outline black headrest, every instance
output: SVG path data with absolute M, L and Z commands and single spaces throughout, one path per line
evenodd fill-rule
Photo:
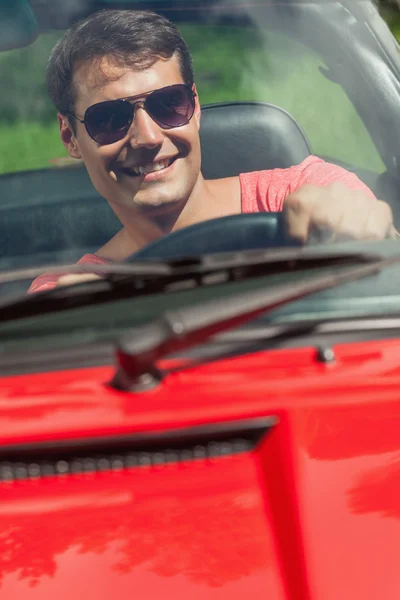
M 202 106 L 200 134 L 202 150 L 202 173 L 207 180 L 238 175 L 242 173 L 277 168 L 286 168 L 300 163 L 312 153 L 310 144 L 302 128 L 288 112 L 272 104 L 255 102 L 233 102 Z

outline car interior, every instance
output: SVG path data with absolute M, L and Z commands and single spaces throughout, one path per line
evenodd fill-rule
M 94 189 L 83 165 L 2 174 L 0 177 L 0 271 L 59 263 L 73 263 L 86 253 L 94 252 L 118 231 L 120 224 L 105 200 Z M 314 152 L 300 124 L 285 110 L 273 104 L 260 102 L 225 102 L 202 107 L 201 135 L 202 155 L 202 170 L 205 177 L 211 179 L 236 175 L 240 173 L 265 169 L 284 168 L 297 164 Z M 400 204 L 398 200 L 399 173 L 388 163 L 396 161 L 388 139 L 385 146 L 387 170 L 382 174 L 344 164 L 345 168 L 354 171 L 377 195 L 391 203 L 397 225 L 400 221 Z M 366 54 L 365 64 L 360 62 L 358 75 L 363 78 L 368 69 L 368 54 L 361 46 L 376 43 L 377 37 L 370 27 L 370 40 L 363 31 L 354 54 Z M 201 247 L 193 246 L 192 251 L 206 249 L 212 251 L 232 249 L 229 244 L 219 248 L 217 239 L 214 244 Z M 393 80 L 393 74 L 388 74 L 388 81 L 388 90 L 381 90 L 383 100 L 394 103 L 389 87 Z M 277 223 L 271 219 L 268 224 L 270 243 L 277 234 Z M 366 110 L 355 97 L 351 100 L 367 122 Z M 334 30 L 341 18 L 332 11 L 332 22 L 324 25 Z M 334 60 L 326 77 L 338 78 Z M 310 14 L 318 23 L 318 6 L 313 6 Z M 138 258 L 157 255 L 157 247 L 150 253 L 138 253 Z M 344 70 L 340 83 L 346 89 L 348 73 Z M 333 3 L 339 12 L 346 1 Z M 295 8 L 300 11 L 309 9 L 302 3 Z M 383 141 L 375 137 L 374 140 L 378 147 Z M 369 124 L 373 138 L 374 121 Z M 324 48 L 333 42 L 327 37 Z M 258 244 L 262 245 L 264 237 L 260 235 Z M 319 36 L 314 45 L 323 43 Z M 176 248 L 171 248 L 171 255 L 176 254 Z M 384 113 L 388 107 L 382 106 Z
M 107 203 L 94 189 L 84 166 L 19 173 L 17 178 L 11 174 L 1 177 L 2 202 L 0 206 L 0 221 L 4 232 L 0 238 L 0 269 L 7 269 L 48 264 L 52 262 L 76 262 L 83 254 L 94 252 L 117 232 L 120 226 L 118 220 Z M 205 177 L 209 179 L 233 176 L 243 172 L 261 170 L 267 168 L 285 168 L 299 163 L 313 152 L 303 130 L 293 117 L 282 109 L 271 104 L 235 102 L 203 107 L 201 126 L 202 170 Z

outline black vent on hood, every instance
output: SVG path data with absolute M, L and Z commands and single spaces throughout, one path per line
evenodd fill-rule
M 165 433 L 145 434 L 114 438 L 99 438 L 80 440 L 64 441 L 57 444 L 25 445 L 11 446 L 0 448 L 0 481 L 5 482 L 56 476 L 61 476 L 108 471 L 116 471 L 129 468 L 152 467 L 187 461 L 210 459 L 251 451 L 277 422 L 275 417 L 227 422 L 170 431 Z

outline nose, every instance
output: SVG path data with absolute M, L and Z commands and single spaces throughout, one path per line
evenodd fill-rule
M 142 106 L 137 106 L 135 112 L 134 119 L 129 132 L 129 142 L 132 148 L 147 148 L 151 149 L 161 145 L 163 141 L 163 133 L 161 129 L 157 124 L 150 116 Z

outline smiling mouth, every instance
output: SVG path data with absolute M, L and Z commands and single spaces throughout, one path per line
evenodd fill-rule
M 172 163 L 179 157 L 177 156 L 160 161 L 156 161 L 142 165 L 131 167 L 122 167 L 118 168 L 118 171 L 126 175 L 131 176 L 142 176 L 146 175 L 150 173 L 161 171 L 167 168 L 172 165 Z

